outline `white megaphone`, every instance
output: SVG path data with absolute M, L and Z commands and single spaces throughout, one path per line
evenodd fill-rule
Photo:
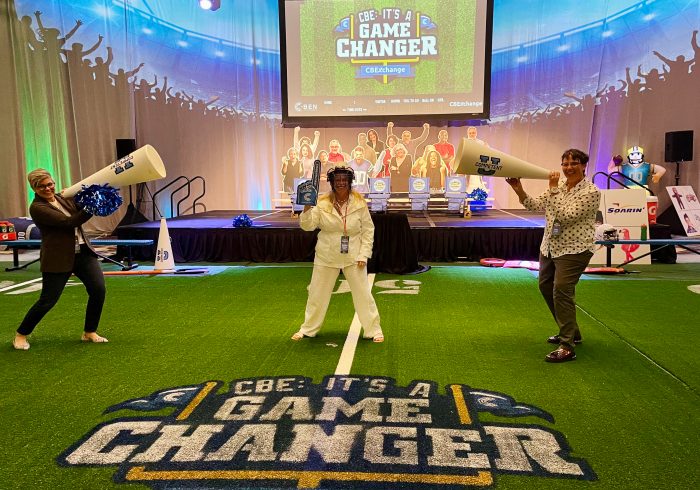
M 549 179 L 550 170 L 546 169 L 486 146 L 476 141 L 465 137 L 460 141 L 456 157 L 458 164 L 456 173 L 460 174 L 501 177 L 509 177 L 535 179 Z
M 88 186 L 93 184 L 104 185 L 108 184 L 115 188 L 159 179 L 166 177 L 166 171 L 162 160 L 156 150 L 150 145 L 145 145 L 88 177 L 62 191 L 63 197 L 72 197 L 81 190 L 83 185 Z

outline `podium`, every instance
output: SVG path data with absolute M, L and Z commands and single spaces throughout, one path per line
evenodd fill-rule
M 390 177 L 383 177 L 381 178 L 369 178 L 369 192 L 367 196 L 370 200 L 370 211 L 375 212 L 387 212 L 388 200 L 391 194 Z
M 448 176 L 445 180 L 445 198 L 447 199 L 448 211 L 457 212 L 462 212 L 463 210 L 464 203 L 467 197 L 467 179 L 465 175 L 454 175 L 452 176 Z
M 409 200 L 411 204 L 411 210 L 418 211 L 427 210 L 430 197 L 430 179 L 427 177 L 409 177 Z

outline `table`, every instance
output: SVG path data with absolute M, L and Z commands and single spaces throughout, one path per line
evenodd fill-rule
M 155 242 L 151 239 L 138 240 L 124 239 L 96 239 L 89 242 L 95 246 L 105 246 L 114 245 L 127 247 L 127 265 L 100 254 L 97 255 L 104 260 L 117 264 L 124 270 L 131 270 L 138 266 L 138 264 L 134 264 L 132 258 L 131 247 L 136 246 L 150 246 Z M 8 271 L 23 269 L 39 260 L 37 259 L 28 262 L 22 265 L 19 264 L 19 258 L 18 249 L 35 249 L 41 246 L 41 240 L 37 239 L 30 239 L 26 240 L 20 240 L 0 241 L 0 246 L 5 245 L 12 249 L 13 253 L 13 267 L 4 269 Z
M 612 253 L 612 249 L 615 245 L 636 244 L 654 245 L 658 247 L 654 251 L 662 249 L 671 246 L 676 246 L 697 254 L 700 255 L 700 251 L 698 251 L 688 247 L 687 245 L 691 245 L 700 244 L 700 239 L 662 239 L 634 240 L 628 240 L 604 241 L 595 241 L 596 244 L 607 246 L 606 263 L 606 267 L 611 267 Z M 623 263 L 616 267 L 621 267 L 637 260 L 651 254 L 651 251 Z

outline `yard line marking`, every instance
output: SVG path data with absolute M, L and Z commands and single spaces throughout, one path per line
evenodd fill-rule
M 0 293 L 14 289 L 27 285 L 37 282 L 42 280 L 42 277 L 40 277 L 35 279 L 21 283 L 5 287 L 5 288 L 0 289 Z
M 278 211 L 273 211 L 269 213 L 265 214 L 252 218 L 251 219 L 251 220 L 255 220 L 264 217 L 280 213 L 282 211 L 280 210 L 276 210 Z
M 423 215 L 424 213 L 424 216 L 430 225 L 431 228 L 435 228 L 436 226 L 436 225 L 429 215 L 427 210 L 424 210 Z
M 538 226 L 541 226 L 541 224 L 535 221 L 513 213 L 511 213 L 502 209 L 497 210 L 503 213 L 507 214 L 516 218 L 532 223 Z
M 350 372 L 357 344 L 360 336 L 361 326 L 357 313 L 355 313 L 345 342 L 341 354 L 338 364 L 335 371 L 335 375 L 345 375 L 350 374 Z M 375 274 L 368 274 L 368 282 L 370 290 L 374 282 Z

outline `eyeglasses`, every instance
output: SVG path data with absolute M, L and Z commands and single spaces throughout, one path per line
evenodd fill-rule
M 55 187 L 55 182 L 50 182 L 52 183 L 44 184 L 40 184 L 36 186 L 37 189 L 42 190 L 46 190 L 46 189 Z

